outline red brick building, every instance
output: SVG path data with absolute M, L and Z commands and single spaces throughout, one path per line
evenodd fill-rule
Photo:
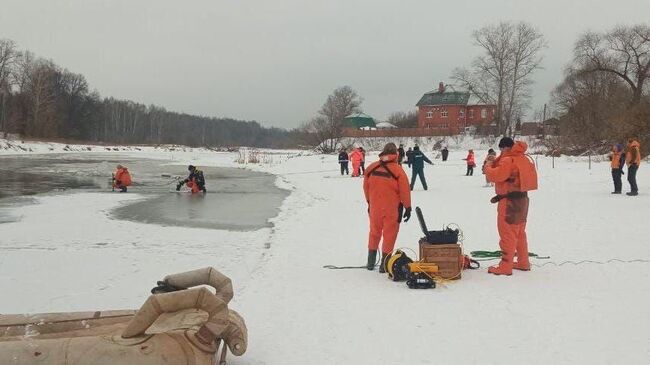
M 496 105 L 491 105 L 481 104 L 477 102 L 470 102 L 470 92 L 447 91 L 443 83 L 440 83 L 438 90 L 429 92 L 423 95 L 420 100 L 416 105 L 418 108 L 418 128 L 434 129 L 451 134 L 457 134 L 463 132 L 466 127 L 484 127 L 491 124 L 495 117 Z

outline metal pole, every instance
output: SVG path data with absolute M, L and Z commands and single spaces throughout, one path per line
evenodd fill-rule
M 591 151 L 589 151 L 589 170 L 591 170 Z

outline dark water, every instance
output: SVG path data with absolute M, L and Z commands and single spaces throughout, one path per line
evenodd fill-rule
M 186 166 L 174 165 L 173 161 L 147 160 L 117 156 L 97 155 L 89 154 L 0 157 L 0 207 L 8 208 L 16 204 L 16 197 L 46 193 L 55 194 L 60 191 L 90 191 L 122 194 L 117 192 L 111 192 L 111 174 L 118 163 L 128 166 L 133 178 L 133 184 L 126 194 L 137 193 L 142 195 L 143 199 L 115 209 L 111 214 L 114 218 L 161 225 L 198 227 L 215 229 L 248 230 L 269 226 L 268 219 L 275 216 L 287 192 L 276 187 L 272 175 L 231 168 L 200 168 L 205 172 L 207 193 L 192 194 L 184 190 L 176 193 L 176 183 L 187 176 Z M 0 223 L 14 220 L 0 210 Z

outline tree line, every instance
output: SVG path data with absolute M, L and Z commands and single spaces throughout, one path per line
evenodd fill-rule
M 13 41 L 0 38 L 0 129 L 4 134 L 15 133 L 25 137 L 56 138 L 115 143 L 146 144 L 182 144 L 190 146 L 245 146 L 279 148 L 298 147 L 304 139 L 303 132 L 297 129 L 290 131 L 278 128 L 265 128 L 255 121 L 242 121 L 229 118 L 213 118 L 169 111 L 162 107 L 111 98 L 102 98 L 98 92 L 91 89 L 83 75 L 75 73 L 56 65 L 53 61 L 37 57 L 32 52 L 19 50 Z

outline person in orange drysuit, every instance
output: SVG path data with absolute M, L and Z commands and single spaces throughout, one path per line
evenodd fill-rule
M 360 168 L 361 162 L 364 158 L 360 148 L 357 148 L 352 151 L 349 155 L 350 162 L 352 163 L 352 177 L 356 177 L 360 176 Z
M 640 144 L 635 138 L 630 138 L 628 141 L 628 145 L 626 153 L 626 163 L 628 167 L 628 181 L 630 185 L 630 192 L 626 193 L 626 195 L 631 196 L 638 196 L 638 187 L 637 183 L 636 178 L 637 171 L 639 167 L 641 159 L 640 152 Z
M 368 203 L 368 209 L 370 225 L 368 244 L 368 253 L 367 270 L 373 270 L 375 265 L 380 241 L 383 235 L 382 258 L 379 269 L 380 274 L 385 272 L 384 263 L 386 259 L 393 251 L 402 217 L 406 223 L 411 217 L 411 197 L 408 177 L 398 162 L 398 152 L 395 143 L 388 143 L 380 154 L 380 160 L 369 165 L 364 174 L 364 182 L 363 186 L 365 197 Z
M 128 169 L 120 164 L 118 164 L 116 172 L 113 175 L 113 189 L 117 188 L 122 192 L 127 192 L 127 187 L 131 185 L 132 181 Z
M 467 156 L 464 160 L 468 161 L 467 162 L 467 169 L 466 176 L 473 176 L 473 170 L 476 165 L 475 161 L 474 150 L 470 149 Z
M 610 160 L 611 170 L 614 186 L 614 190 L 611 194 L 622 194 L 622 182 L 623 168 L 625 164 L 625 156 L 623 152 L 623 147 L 621 144 L 617 144 L 612 147 L 612 151 L 609 157 Z
M 496 159 L 496 152 L 491 148 L 490 148 L 486 157 L 483 162 L 482 167 L 482 172 L 485 176 L 485 167 L 488 166 L 492 166 L 493 161 Z M 493 186 L 493 182 L 492 184 L 489 180 L 488 181 L 487 176 L 485 177 L 486 183 L 485 187 L 488 187 Z
M 502 253 L 502 257 L 499 265 L 489 267 L 488 272 L 497 275 L 511 275 L 513 269 L 529 271 L 531 266 L 528 255 L 528 245 L 526 233 L 526 226 L 529 201 L 527 191 L 537 189 L 537 174 L 534 165 L 525 154 L 528 146 L 523 142 L 519 141 L 515 143 L 510 137 L 503 137 L 499 143 L 501 153 L 492 164 L 485 167 L 485 172 L 489 181 L 495 183 L 496 196 L 491 199 L 492 204 L 498 202 L 497 213 L 497 226 L 500 239 L 499 243 Z M 513 261 L 516 254 L 517 262 Z

